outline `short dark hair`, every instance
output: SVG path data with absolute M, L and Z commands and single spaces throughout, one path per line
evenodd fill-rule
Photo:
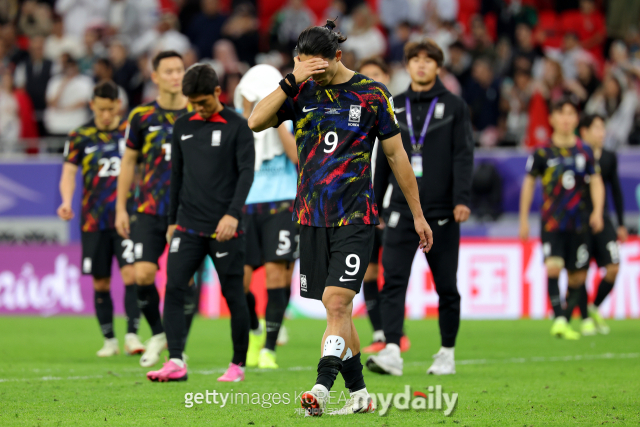
M 556 101 L 552 102 L 550 109 L 550 114 L 555 112 L 557 111 L 561 111 L 565 105 L 569 105 L 574 109 L 576 113 L 579 113 L 578 105 L 577 104 L 571 97 L 565 96 Z
M 94 87 L 93 94 L 93 99 L 98 98 L 96 97 L 109 99 L 113 101 L 119 99 L 119 89 L 117 84 L 110 80 L 106 80 L 99 83 Z
M 347 38 L 339 32 L 333 30 L 336 26 L 335 21 L 327 20 L 326 26 L 315 26 L 305 29 L 298 37 L 296 48 L 298 55 L 303 54 L 311 56 L 319 55 L 324 58 L 332 59 L 339 48 L 339 44 L 344 42 Z
M 213 95 L 216 89 L 219 85 L 219 80 L 216 72 L 210 65 L 199 63 L 191 66 L 186 72 L 183 78 L 182 85 L 182 91 L 185 96 L 206 95 Z
M 106 68 L 113 69 L 113 66 L 110 60 L 106 58 L 100 58 L 96 60 L 96 64 L 100 64 L 106 67 Z
M 598 114 L 586 114 L 581 117 L 581 118 L 579 122 L 578 129 L 586 128 L 590 128 L 595 120 L 599 119 L 604 122 L 606 122 L 605 121 L 604 117 Z
M 413 58 L 418 56 L 420 52 L 425 52 L 427 56 L 435 61 L 440 68 L 443 64 L 444 60 L 444 55 L 442 50 L 437 43 L 430 39 L 424 39 L 419 41 L 413 41 L 406 43 L 404 49 L 405 59 L 407 62 Z
M 390 68 L 388 64 L 380 57 L 374 56 L 375 57 L 370 57 L 363 60 L 359 63 L 358 70 L 360 70 L 368 65 L 372 65 L 376 66 L 381 69 L 384 74 L 389 75 L 390 73 Z
M 162 51 L 155 55 L 152 61 L 153 70 L 156 71 L 158 68 L 160 64 L 161 60 L 174 57 L 178 58 L 181 60 L 183 59 L 181 55 L 177 52 L 172 50 L 167 50 L 169 51 Z

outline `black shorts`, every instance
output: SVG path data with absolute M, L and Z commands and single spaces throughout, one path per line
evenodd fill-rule
M 541 233 L 542 246 L 544 258 L 553 257 L 558 257 L 563 259 L 567 270 L 572 271 L 587 269 L 589 263 L 588 232 L 559 231 L 549 232 L 543 229 Z
M 279 261 L 292 262 L 299 257 L 299 243 L 298 226 L 292 219 L 293 201 L 277 202 L 278 211 L 274 213 L 260 209 L 248 209 L 243 218 L 246 240 L 246 265 L 256 268 L 267 262 L 275 262 Z M 255 208 L 258 204 L 248 206 Z M 263 206 L 267 203 L 258 205 Z
M 375 225 L 350 225 L 327 228 L 300 225 L 300 293 L 302 297 L 321 300 L 326 287 L 333 286 L 350 289 L 359 293 L 373 247 Z
M 116 256 L 120 268 L 128 265 L 133 264 L 134 260 L 132 240 L 124 239 L 118 235 L 115 230 L 105 230 L 93 232 L 81 232 L 82 250 L 82 274 L 87 275 L 91 275 L 96 278 L 104 278 L 111 277 L 112 257 Z
M 135 262 L 143 261 L 158 264 L 158 260 L 164 251 L 166 246 L 166 235 L 168 227 L 168 217 L 164 216 L 139 213 L 135 213 L 132 217 L 131 232 L 131 236 L 134 243 L 134 250 Z
M 369 263 L 378 265 L 380 256 L 380 252 L 382 248 L 382 242 L 383 230 L 379 229 L 376 226 L 374 233 L 374 240 L 373 247 Z
M 605 215 L 604 218 L 604 227 L 603 231 L 597 234 L 590 234 L 589 243 L 589 249 L 591 256 L 595 259 L 598 266 L 600 267 L 604 267 L 610 264 L 619 264 L 620 260 L 619 255 L 619 245 L 617 241 L 617 234 L 611 219 Z

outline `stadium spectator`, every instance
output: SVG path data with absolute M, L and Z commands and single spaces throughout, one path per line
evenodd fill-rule
M 37 123 L 40 136 L 46 135 L 46 129 L 44 125 L 44 112 L 47 105 L 46 98 L 46 93 L 49 81 L 53 74 L 53 63 L 44 57 L 44 37 L 35 37 L 30 41 L 29 54 L 28 59 L 17 67 L 15 71 L 15 85 L 25 90 L 32 102 L 35 113 L 35 119 Z
M 200 57 L 206 57 L 212 50 L 214 43 L 221 38 L 223 27 L 227 18 L 225 14 L 221 13 L 218 0 L 201 0 L 201 13 L 197 14 L 190 22 L 186 32 L 191 42 L 197 49 Z
M 46 96 L 47 105 L 44 116 L 44 121 L 46 129 L 50 135 L 65 137 L 71 130 L 84 124 L 89 118 L 88 104 L 92 96 L 93 82 L 90 78 L 81 74 L 77 63 L 69 54 L 63 54 L 63 73 L 53 77 L 47 85 Z
M 515 42 L 513 56 L 514 62 L 512 66 L 511 72 L 513 72 L 515 67 L 516 58 L 526 57 L 529 62 L 532 66 L 537 60 L 543 56 L 541 49 L 534 44 L 533 33 L 532 29 L 528 24 L 523 22 L 516 25 L 515 34 Z
M 12 151 L 17 146 L 21 131 L 21 126 L 19 110 L 19 105 L 13 91 L 13 79 L 9 70 L 5 70 L 0 77 L 0 152 L 5 152 Z
M 18 23 L 18 28 L 22 34 L 28 37 L 41 36 L 47 36 L 51 31 L 52 24 L 50 7 L 46 4 L 38 2 L 34 0 L 27 0 L 22 3 L 20 16 Z
M 411 14 L 410 0 L 378 0 L 378 8 L 381 24 L 390 32 L 406 21 L 407 22 L 413 24 L 423 24 L 419 21 L 416 21 L 416 17 Z
M 315 16 L 311 10 L 307 7 L 304 0 L 289 0 L 286 6 L 279 11 L 273 18 L 272 37 L 272 44 L 276 46 L 280 51 L 290 54 L 295 47 L 300 33 L 313 24 L 315 20 Z
M 59 16 L 54 16 L 53 19 L 51 32 L 46 38 L 44 46 L 44 54 L 46 58 L 54 62 L 58 61 L 63 53 L 70 53 L 74 58 L 79 59 L 84 55 L 84 49 L 82 43 L 76 36 L 65 34 L 63 19 Z
M 474 61 L 472 69 L 472 75 L 463 90 L 463 97 L 469 106 L 471 111 L 471 121 L 475 131 L 480 132 L 481 145 L 494 146 L 497 142 L 497 134 L 495 134 L 495 130 L 498 123 L 499 103 L 499 93 L 500 89 L 498 80 L 494 78 L 494 74 L 490 62 L 488 58 L 479 58 Z
M 100 39 L 100 35 L 95 28 L 89 28 L 85 31 L 83 39 L 84 43 L 82 56 L 79 58 L 78 62 L 81 72 L 88 75 L 92 72 L 93 65 L 97 59 L 106 55 L 106 48 Z
M 142 86 L 140 75 L 140 70 L 134 61 L 128 58 L 125 45 L 120 40 L 114 40 L 109 48 L 109 53 L 108 58 L 113 67 L 113 80 L 117 85 L 125 90 L 127 99 L 132 107 L 138 105 L 142 102 L 141 98 Z
M 63 17 L 64 21 L 64 27 L 66 34 L 72 35 L 79 38 L 83 36 L 87 28 L 104 24 L 108 13 L 110 0 L 57 0 L 55 6 L 55 12 Z
M 3 25 L 9 22 L 13 22 L 18 14 L 20 9 L 18 0 L 5 0 L 0 3 L 0 25 Z
M 353 27 L 349 33 L 346 41 L 343 45 L 343 49 L 353 51 L 355 55 L 356 60 L 360 60 L 366 57 L 383 55 L 386 50 L 386 41 L 382 33 L 375 25 L 376 17 L 367 4 L 362 4 L 353 11 Z
M 606 30 L 608 38 L 607 43 L 609 45 L 615 40 L 624 39 L 628 34 L 630 30 L 636 30 L 640 21 L 640 2 L 633 0 L 610 0 L 607 2 L 606 25 Z
M 6 68 L 10 65 L 10 61 L 9 57 L 7 53 L 7 49 L 5 41 L 1 38 L 0 39 L 0 70 L 2 70 Z
M 404 61 L 404 54 L 403 52 L 404 46 L 410 39 L 412 28 L 411 24 L 407 21 L 402 21 L 396 26 L 394 31 L 391 34 L 389 38 L 389 48 L 387 52 L 387 62 L 391 64 L 402 64 Z
M 258 53 L 258 48 L 260 43 L 258 30 L 259 23 L 255 14 L 255 8 L 251 5 L 247 3 L 242 3 L 235 8 L 234 12 L 225 23 L 221 32 L 223 36 L 233 42 L 240 61 L 248 64 L 251 66 L 255 65 L 255 58 Z
M 474 59 L 481 57 L 489 58 L 490 62 L 494 60 L 496 55 L 492 38 L 481 16 L 477 15 L 471 20 L 471 35 L 468 44 L 471 47 L 470 52 Z
M 131 44 L 131 55 L 138 56 L 146 52 L 156 52 L 168 50 L 172 50 L 182 54 L 191 48 L 190 40 L 183 34 L 178 31 L 178 20 L 176 15 L 172 13 L 164 13 L 161 17 L 155 29 L 146 32 Z M 201 23 L 203 29 L 212 30 L 208 23 Z
M 8 23 L 1 28 L 0 37 L 4 39 L 7 50 L 7 54 L 9 58 L 9 62 L 14 65 L 18 64 L 27 59 L 28 53 L 18 45 L 18 41 L 17 32 L 15 24 L 12 23 Z
M 574 32 L 579 40 L 581 47 L 591 53 L 599 62 L 603 62 L 603 54 L 604 44 L 606 37 L 606 31 L 605 18 L 597 9 L 595 0 L 580 0 L 580 5 L 579 10 L 574 10 L 565 12 L 561 19 L 563 29 L 567 32 Z
M 518 146 L 523 139 L 527 129 L 529 116 L 528 114 L 529 102 L 531 98 L 533 90 L 533 81 L 530 71 L 517 69 L 514 74 L 513 79 L 506 79 L 503 83 L 501 89 L 501 109 L 505 115 L 503 141 L 508 145 Z
M 458 41 L 451 45 L 449 51 L 449 63 L 447 67 L 450 73 L 455 76 L 462 87 L 465 87 L 471 75 L 471 66 L 472 60 L 471 56 L 467 51 L 462 43 Z
M 626 44 L 622 41 L 618 40 L 618 41 L 613 42 L 610 48 L 610 62 L 609 66 L 613 69 L 618 69 L 626 73 L 631 78 L 640 79 L 640 60 L 637 56 L 633 59 L 630 59 L 629 55 L 629 51 Z
M 107 58 L 99 58 L 94 65 L 94 70 L 93 74 L 95 83 L 97 84 L 106 81 L 113 81 L 114 72 L 112 63 Z M 126 117 L 129 110 L 129 105 L 128 96 L 122 86 L 117 85 L 118 91 L 118 97 L 121 103 L 120 108 L 121 114 L 119 116 Z
M 594 94 L 585 106 L 585 111 L 589 114 L 597 114 L 606 118 L 606 134 L 604 144 L 604 148 L 611 150 L 616 150 L 621 147 L 628 144 L 629 135 L 631 132 L 636 111 L 638 107 L 638 98 L 635 90 L 628 90 L 628 85 L 626 76 L 621 71 L 612 71 L 606 75 L 601 86 Z
M 155 27 L 157 18 L 145 19 L 145 15 L 148 14 L 145 5 L 150 3 L 149 1 L 129 0 L 112 0 L 109 6 L 106 31 L 108 35 L 112 36 L 116 35 L 130 43 L 134 40 Z M 155 4 L 153 4 L 154 8 L 150 10 L 156 16 Z

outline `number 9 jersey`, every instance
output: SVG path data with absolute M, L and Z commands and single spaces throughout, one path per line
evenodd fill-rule
M 300 84 L 299 93 L 294 99 L 288 98 L 277 113 L 278 125 L 287 120 L 293 120 L 299 161 L 298 185 L 293 219 L 302 225 L 318 227 L 336 227 L 353 224 L 378 224 L 378 212 L 372 186 L 371 159 L 373 147 L 376 137 L 382 141 L 398 134 L 400 130 L 393 111 L 393 100 L 385 86 L 356 72 L 348 82 L 336 85 L 322 86 L 310 79 Z
M 121 156 L 125 147 L 125 133 L 126 121 L 122 121 L 117 128 L 110 131 L 104 131 L 97 129 L 94 120 L 70 132 L 69 137 L 65 145 L 64 156 L 65 161 L 75 165 L 81 167 L 83 183 L 81 226 L 82 232 L 90 232 L 113 229 L 115 222 L 115 207 L 117 188 L 117 179 L 120 172 Z

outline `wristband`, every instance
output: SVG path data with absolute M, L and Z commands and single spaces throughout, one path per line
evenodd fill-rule
M 279 85 L 287 96 L 293 98 L 295 95 L 292 87 L 288 84 L 287 83 L 285 79 L 282 79 L 279 83 Z
M 294 96 L 298 94 L 299 92 L 299 87 L 296 81 L 295 77 L 292 73 L 288 73 L 285 77 L 285 78 L 290 84 L 294 91 Z

